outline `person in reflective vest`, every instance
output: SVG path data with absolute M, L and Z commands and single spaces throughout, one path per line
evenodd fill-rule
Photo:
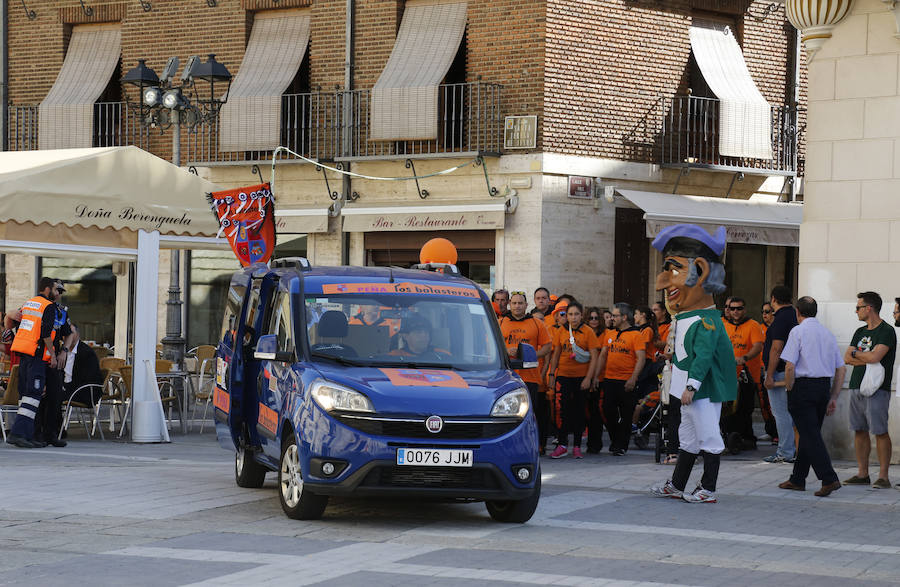
M 54 343 L 51 351 L 57 358 L 57 367 L 46 369 L 45 390 L 40 405 L 35 423 L 34 441 L 39 442 L 44 442 L 56 447 L 64 447 L 67 443 L 59 438 L 62 424 L 63 379 L 68 350 L 72 343 L 72 328 L 68 318 L 67 308 L 61 304 L 61 298 L 66 289 L 61 281 L 57 279 L 50 293 L 56 307 L 56 318 L 54 322 L 52 338 Z
M 10 350 L 20 354 L 19 372 L 19 384 L 20 402 L 15 421 L 7 442 L 22 448 L 33 448 L 45 446 L 44 442 L 36 441 L 34 437 L 35 421 L 45 383 L 47 366 L 56 368 L 56 358 L 53 348 L 54 327 L 56 319 L 57 307 L 53 300 L 54 279 L 43 276 L 39 282 L 38 294 L 23 305 L 21 321 Z

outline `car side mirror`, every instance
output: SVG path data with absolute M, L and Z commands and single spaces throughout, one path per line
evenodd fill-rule
M 259 337 L 254 354 L 254 358 L 258 360 L 269 360 L 281 362 L 295 362 L 296 358 L 293 350 L 278 350 L 278 345 L 277 336 L 273 334 L 269 334 Z
M 520 342 L 517 348 L 517 359 L 510 359 L 510 365 L 512 369 L 525 369 L 536 368 L 538 364 L 537 352 L 533 346 L 529 344 Z

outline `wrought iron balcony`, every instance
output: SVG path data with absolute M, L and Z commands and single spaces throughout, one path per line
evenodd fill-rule
M 439 85 L 438 104 L 437 137 L 432 140 L 402 141 L 384 141 L 371 139 L 371 90 L 359 90 L 343 93 L 342 97 L 350 111 L 350 125 L 342 135 L 345 142 L 345 150 L 336 159 L 388 159 L 402 157 L 464 155 L 483 153 L 500 153 L 503 144 L 502 85 L 479 82 Z
M 675 96 L 659 99 L 636 127 L 625 136 L 626 155 L 631 159 L 658 162 L 664 167 L 701 168 L 730 172 L 740 172 L 779 175 L 796 175 L 798 171 L 798 145 L 800 134 L 797 109 L 782 105 L 771 106 L 771 158 L 762 159 L 758 158 L 725 156 L 720 153 L 720 100 L 713 98 L 703 98 L 691 96 Z
M 479 82 L 439 85 L 437 136 L 434 140 L 408 141 L 375 141 L 370 136 L 371 89 L 346 92 L 290 94 L 282 96 L 280 144 L 303 156 L 317 160 L 387 159 L 436 156 L 467 156 L 479 153 L 499 153 L 502 147 L 503 123 L 500 85 Z M 121 102 L 94 104 L 93 146 L 135 145 L 148 149 L 151 129 L 141 126 L 137 107 Z M 181 159 L 190 164 L 262 161 L 271 159 L 272 151 L 223 151 L 220 146 L 219 133 L 220 118 L 212 124 L 199 124 L 184 134 Z M 14 106 L 9 109 L 9 150 L 30 150 L 38 148 L 38 106 Z
M 135 145 L 146 149 L 149 144 L 149 129 L 140 127 L 139 112 L 124 102 L 99 102 L 94 104 L 92 138 L 92 147 L 101 147 Z M 9 151 L 35 150 L 39 149 L 39 105 L 26 105 L 24 106 L 10 106 L 8 112 L 8 147 Z

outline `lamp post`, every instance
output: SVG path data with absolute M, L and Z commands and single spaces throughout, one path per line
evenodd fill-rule
M 189 124 L 191 132 L 201 123 L 214 123 L 222 106 L 227 100 L 232 77 L 224 65 L 216 61 L 214 54 L 209 54 L 206 62 L 202 62 L 196 57 L 191 57 L 184 68 L 179 83 L 173 83 L 180 61 L 177 57 L 169 58 L 161 80 L 153 70 L 146 66 L 146 60 L 140 59 L 137 66 L 126 73 L 121 80 L 122 85 L 131 85 L 138 88 L 140 97 L 140 123 L 142 127 L 158 127 L 161 133 L 173 126 L 172 147 L 172 164 L 181 167 L 181 128 L 183 123 Z M 174 248 L 171 252 L 170 279 L 168 293 L 166 321 L 166 335 L 162 340 L 165 357 L 173 362 L 178 369 L 182 369 L 186 342 L 182 334 L 182 306 L 180 282 L 180 251 Z M 224 96 L 219 99 L 216 94 L 216 84 L 226 86 Z M 208 91 L 201 92 L 201 86 L 208 86 Z

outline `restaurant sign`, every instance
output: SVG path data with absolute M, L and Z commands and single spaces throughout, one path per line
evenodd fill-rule
M 505 203 L 499 202 L 488 204 L 476 204 L 468 206 L 433 206 L 362 208 L 354 209 L 346 206 L 342 211 L 344 232 L 422 231 L 463 230 L 492 230 L 503 229 L 505 224 Z

